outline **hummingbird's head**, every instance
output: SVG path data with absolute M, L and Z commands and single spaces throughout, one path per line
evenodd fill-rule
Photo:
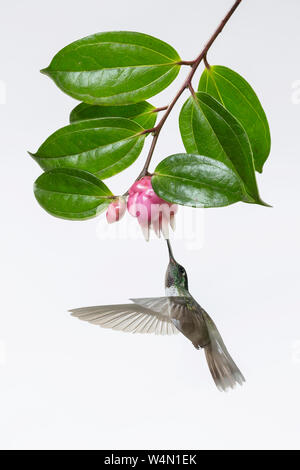
M 188 290 L 188 281 L 187 274 L 185 268 L 176 262 L 173 255 L 170 244 L 168 242 L 169 256 L 169 262 L 165 278 L 165 287 L 168 288 L 173 286 L 178 287 L 185 288 L 183 289 Z

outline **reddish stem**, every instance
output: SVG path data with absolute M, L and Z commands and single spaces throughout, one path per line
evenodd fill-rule
M 154 128 L 143 131 L 142 134 L 153 133 L 153 137 L 151 145 L 143 168 L 136 180 L 138 180 L 149 173 L 148 170 L 159 135 L 164 124 L 176 103 L 184 91 L 187 87 L 194 96 L 195 93 L 191 83 L 193 77 L 201 61 L 204 60 L 205 66 L 209 69 L 209 65 L 206 59 L 206 56 L 208 51 L 225 26 L 241 2 L 243 0 L 236 0 L 233 5 L 219 25 L 196 59 L 192 61 L 182 61 L 177 64 L 184 65 L 190 65 L 191 69 L 185 80 L 168 107 L 163 107 L 166 111 L 159 122 Z M 127 195 L 128 191 L 124 194 Z

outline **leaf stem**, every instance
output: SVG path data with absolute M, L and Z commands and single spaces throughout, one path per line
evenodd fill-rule
M 158 112 L 166 110 L 168 107 L 168 105 L 165 106 L 156 108 L 151 111 L 154 113 L 158 113 Z
M 188 87 L 192 96 L 195 98 L 196 94 L 195 95 L 195 91 L 191 83 L 192 82 L 188 83 Z
M 176 103 L 184 91 L 188 88 L 193 95 L 195 93 L 191 83 L 193 77 L 201 61 L 204 60 L 205 65 L 209 67 L 206 57 L 208 51 L 227 23 L 241 2 L 243 0 L 236 0 L 217 28 L 195 60 L 191 61 L 182 61 L 177 64 L 184 65 L 190 65 L 191 69 L 185 80 L 173 99 L 167 107 L 164 107 L 166 110 L 158 124 L 154 128 L 143 131 L 143 134 L 152 133 L 153 137 L 151 145 L 144 165 L 142 170 L 136 179 L 137 180 L 149 174 L 148 170 L 160 132 L 164 124 Z M 124 195 L 128 195 L 128 191 L 124 194 Z
M 206 68 L 207 69 L 209 70 L 210 69 L 210 65 L 207 60 L 207 55 L 205 54 L 204 58 L 203 56 L 203 61 Z
M 191 60 L 193 61 L 181 61 L 177 62 L 177 65 L 186 65 L 193 66 L 193 65 L 195 61 L 196 60 Z

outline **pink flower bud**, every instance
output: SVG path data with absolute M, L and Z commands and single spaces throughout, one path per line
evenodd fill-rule
M 177 204 L 172 204 L 160 198 L 153 190 L 151 182 L 151 176 L 145 176 L 133 184 L 129 191 L 129 197 L 127 203 L 128 212 L 133 216 L 137 218 L 147 241 L 149 238 L 149 231 L 152 227 L 158 237 L 162 231 L 164 238 L 169 238 L 168 224 L 174 231 L 175 227 L 175 215 L 178 209 Z
M 151 176 L 146 176 L 138 180 L 133 184 L 129 190 L 129 195 L 136 193 L 139 193 L 149 188 L 151 189 L 152 188 L 151 181 Z
M 110 224 L 118 221 L 124 216 L 126 209 L 126 201 L 123 197 L 119 197 L 109 204 L 106 214 L 107 222 Z

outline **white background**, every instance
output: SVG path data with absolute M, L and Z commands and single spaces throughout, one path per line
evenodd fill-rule
M 210 63 L 229 66 L 247 78 L 260 97 L 268 117 L 272 135 L 272 151 L 259 184 L 263 199 L 273 205 L 272 209 L 240 203 L 230 207 L 194 212 L 194 219 L 204 221 L 204 243 L 194 250 L 181 238 L 173 241 L 175 256 L 188 269 L 191 292 L 216 321 L 233 356 L 247 378 L 246 385 L 226 394 L 219 393 L 211 379 L 202 350 L 197 352 L 183 336 L 163 337 L 132 335 L 105 330 L 79 321 L 67 313 L 68 308 L 99 304 L 125 302 L 129 297 L 162 296 L 167 253 L 164 241 L 125 240 L 99 239 L 99 219 L 82 222 L 71 222 L 53 218 L 39 207 L 33 196 L 32 184 L 42 171 L 25 151 L 35 151 L 45 138 L 68 121 L 68 113 L 76 103 L 57 88 L 39 69 L 46 67 L 55 53 L 70 42 L 98 31 L 129 30 L 145 32 L 171 43 L 186 61 L 194 58 L 231 5 L 232 0 L 153 0 L 149 2 L 128 0 L 74 0 L 28 1 L 2 0 L 0 14 L 0 81 L 6 85 L 6 103 L 0 105 L 1 127 L 1 222 L 0 407 L 0 447 L 8 449 L 71 448 L 92 449 L 258 449 L 299 448 L 300 343 L 299 294 L 299 129 L 300 107 L 292 83 L 300 79 L 299 58 L 299 26 L 300 4 L 297 0 L 244 0 L 209 53 Z M 165 126 L 158 143 L 152 167 L 164 157 L 183 150 L 176 122 L 182 99 Z M 123 192 L 140 171 L 150 140 L 139 159 L 130 169 L 106 182 L 114 192 Z M 157 106 L 169 103 L 188 70 L 184 68 L 168 90 L 150 100 Z

